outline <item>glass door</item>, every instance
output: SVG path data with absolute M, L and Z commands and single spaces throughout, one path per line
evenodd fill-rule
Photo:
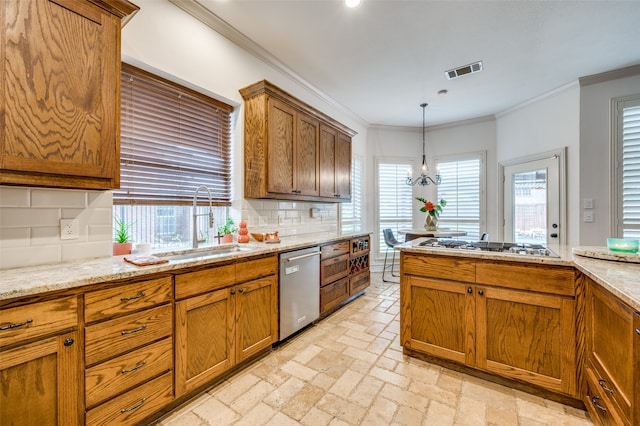
M 509 242 L 552 245 L 560 245 L 560 190 L 559 157 L 555 155 L 549 158 L 504 166 L 504 239 Z

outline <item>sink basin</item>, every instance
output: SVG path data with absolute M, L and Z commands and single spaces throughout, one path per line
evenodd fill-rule
M 213 247 L 171 255 L 171 254 L 160 256 L 168 258 L 171 261 L 202 259 L 226 256 L 231 254 L 235 254 L 243 252 L 247 252 L 258 249 L 257 247 L 248 245 L 229 245 L 231 246 Z

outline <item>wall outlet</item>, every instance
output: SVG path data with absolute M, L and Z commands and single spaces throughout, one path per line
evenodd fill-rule
M 60 219 L 60 236 L 61 240 L 67 240 L 78 239 L 80 236 L 80 227 L 78 219 Z

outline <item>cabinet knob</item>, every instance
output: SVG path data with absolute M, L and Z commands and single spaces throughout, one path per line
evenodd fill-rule
M 236 290 L 235 289 L 231 289 L 230 292 L 231 295 L 235 295 L 236 294 Z
M 469 294 L 472 294 L 473 292 L 472 288 L 470 286 L 467 290 L 468 295 Z
M 640 328 L 638 328 L 635 330 L 638 335 L 640 335 Z
M 67 346 L 71 346 L 74 342 L 74 339 L 72 338 L 68 338 L 64 340 L 63 345 L 69 347 Z
M 239 293 L 243 293 L 244 291 L 244 289 L 242 288 L 240 288 L 238 289 Z
M 481 297 L 482 296 L 484 295 L 484 291 L 483 290 L 479 290 L 478 293 Z

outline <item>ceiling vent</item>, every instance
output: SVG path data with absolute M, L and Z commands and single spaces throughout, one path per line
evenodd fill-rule
M 467 74 L 470 74 L 482 71 L 483 67 L 482 61 L 478 61 L 458 68 L 449 70 L 445 72 L 445 77 L 449 80 L 457 78 Z

